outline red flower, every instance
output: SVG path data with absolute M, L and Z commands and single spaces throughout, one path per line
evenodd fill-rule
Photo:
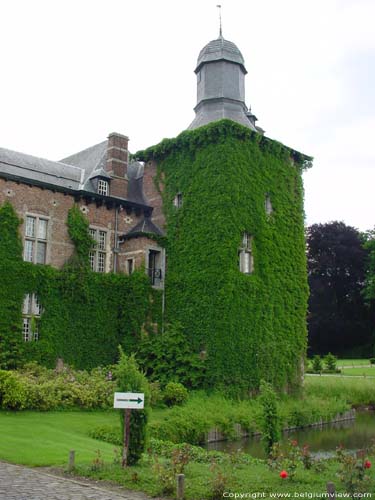
M 292 440 L 291 443 L 292 446 L 295 447 L 298 445 L 298 441 L 296 440 Z
M 371 466 L 372 465 L 370 461 L 368 460 L 367 459 L 364 463 L 364 467 L 365 469 L 369 469 Z
M 280 472 L 280 477 L 284 479 L 288 477 L 288 475 L 287 471 L 283 470 Z

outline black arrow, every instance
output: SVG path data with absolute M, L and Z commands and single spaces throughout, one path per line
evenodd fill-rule
M 117 399 L 117 401 L 130 402 L 135 402 L 139 404 L 143 401 L 142 399 L 138 397 L 138 399 Z

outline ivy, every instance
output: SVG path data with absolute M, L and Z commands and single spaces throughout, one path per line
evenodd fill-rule
M 206 353 L 204 387 L 221 387 L 226 391 L 243 393 L 256 390 L 262 378 L 279 388 L 296 387 L 300 384 L 300 368 L 306 347 L 306 317 L 308 292 L 303 221 L 303 192 L 301 172 L 309 158 L 230 121 L 223 120 L 192 131 L 185 131 L 173 140 L 164 140 L 158 145 L 136 155 L 143 160 L 156 159 L 158 166 L 157 187 L 162 193 L 168 233 L 166 248 L 168 259 L 168 270 L 165 289 L 166 321 L 172 323 L 181 322 L 187 343 L 195 354 Z M 250 275 L 240 273 L 238 263 L 238 251 L 244 231 L 253 236 L 254 272 Z M 183 193 L 183 205 L 179 208 L 174 207 L 173 200 L 177 192 Z M 273 210 L 271 215 L 266 215 L 265 198 L 269 195 Z
M 70 235 L 75 244 L 75 255 L 60 271 L 47 265 L 36 265 L 22 261 L 22 244 L 18 231 L 20 221 L 10 203 L 0 206 L 0 273 L 2 285 L 0 289 L 0 367 L 8 369 L 17 367 L 32 359 L 51 367 L 55 365 L 57 358 L 63 358 L 65 362 L 77 368 L 90 368 L 115 362 L 118 357 L 118 344 L 127 352 L 133 351 L 140 338 L 140 332 L 154 322 L 161 309 L 161 296 L 151 287 L 143 269 L 129 276 L 120 274 L 103 274 L 92 272 L 89 267 L 88 257 L 92 242 L 88 232 L 88 221 L 76 206 L 69 213 L 67 222 Z M 43 309 L 39 324 L 39 342 L 22 342 L 22 308 L 23 298 L 28 293 L 36 293 Z

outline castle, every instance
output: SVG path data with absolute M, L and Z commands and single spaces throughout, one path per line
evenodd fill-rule
M 61 268 L 75 251 L 66 224 L 69 209 L 76 205 L 89 221 L 90 236 L 96 241 L 89 253 L 91 270 L 100 273 L 132 273 L 143 266 L 152 286 L 163 294 L 163 313 L 168 321 L 178 321 L 183 325 L 187 341 L 207 365 L 207 385 L 234 384 L 248 388 L 257 387 L 262 377 L 282 386 L 298 383 L 306 345 L 306 328 L 307 286 L 303 226 L 303 192 L 301 172 L 308 165 L 310 158 L 264 136 L 264 131 L 256 125 L 256 117 L 245 104 L 245 62 L 239 48 L 221 36 L 209 43 L 200 52 L 196 66 L 197 92 L 196 116 L 186 131 L 179 136 L 131 156 L 128 150 L 128 136 L 112 132 L 106 141 L 56 162 L 0 148 L 0 205 L 8 200 L 22 219 L 23 260 L 31 263 Z M 32 318 L 41 314 L 41 308 L 36 294 L 30 292 L 23 301 L 23 341 L 38 340 L 39 332 L 32 332 Z

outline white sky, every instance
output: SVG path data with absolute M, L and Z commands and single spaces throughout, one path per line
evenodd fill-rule
M 193 72 L 200 49 L 218 35 L 218 0 L 67 0 L 0 0 L 0 146 L 51 159 L 57 160 L 104 140 L 110 132 L 115 131 L 129 135 L 131 152 L 158 143 L 163 137 L 175 137 L 192 122 L 196 100 L 196 80 Z M 375 0 L 222 0 L 223 36 L 236 43 L 244 56 L 248 73 L 246 80 L 246 101 L 258 118 L 258 124 L 266 130 L 266 135 L 315 158 L 313 168 L 304 175 L 306 224 L 339 220 L 363 230 L 373 228 L 375 224 L 374 198 L 375 172 Z

